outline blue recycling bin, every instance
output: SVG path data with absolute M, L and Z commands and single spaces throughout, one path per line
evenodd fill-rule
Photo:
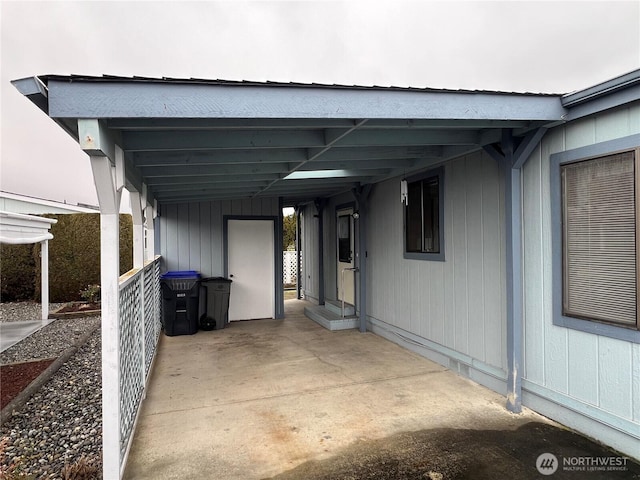
M 167 336 L 190 335 L 197 333 L 198 329 L 200 275 L 197 271 L 188 270 L 186 271 L 170 271 L 161 276 L 160 281 L 162 292 L 162 322 L 164 331 Z

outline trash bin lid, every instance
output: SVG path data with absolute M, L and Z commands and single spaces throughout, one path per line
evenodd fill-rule
M 190 270 L 183 271 L 171 271 L 167 272 L 160 277 L 162 279 L 194 279 L 192 278 L 199 279 L 200 277 L 200 273 L 196 271 Z
M 201 282 L 215 282 L 224 283 L 224 282 L 228 283 L 232 283 L 232 280 L 228 278 L 224 277 L 206 277 L 201 279 Z

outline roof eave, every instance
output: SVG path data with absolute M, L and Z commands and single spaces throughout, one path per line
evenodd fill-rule
M 30 100 L 47 115 L 49 114 L 48 95 L 48 90 L 46 86 L 40 78 L 36 76 L 28 77 L 11 81 L 11 84 L 15 86 L 18 91 Z
M 640 85 L 640 68 L 625 74 L 585 89 L 563 95 L 561 99 L 563 107 L 568 108 L 606 96 L 625 89 Z

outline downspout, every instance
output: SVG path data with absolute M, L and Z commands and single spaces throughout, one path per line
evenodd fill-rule
M 506 148 L 504 166 L 505 174 L 506 220 L 507 290 L 507 363 L 508 367 L 507 378 L 507 409 L 514 413 L 521 413 L 522 355 L 523 315 L 522 246 L 522 207 L 521 168 L 513 168 L 513 149 Z

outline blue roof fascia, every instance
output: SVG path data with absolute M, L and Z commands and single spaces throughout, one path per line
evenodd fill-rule
M 37 76 L 10 81 L 14 85 L 19 92 L 28 98 L 45 113 L 48 114 L 48 93 L 47 88 L 43 82 Z
M 640 101 L 640 69 L 639 69 L 618 77 L 586 89 L 568 94 L 562 97 L 562 105 L 567 109 L 567 113 L 563 120 L 569 121 L 635 102 Z
M 570 108 L 582 103 L 587 102 L 599 97 L 611 94 L 617 91 L 629 88 L 640 84 L 640 68 L 625 74 L 585 89 L 569 93 L 562 96 L 562 106 Z
M 509 94 L 498 92 L 439 91 L 407 89 L 360 89 L 335 87 L 256 84 L 230 85 L 174 82 L 140 81 L 72 81 L 48 77 L 49 101 L 49 115 L 53 118 L 268 118 L 395 119 L 400 118 L 423 119 L 466 119 L 559 121 L 566 112 L 557 95 Z

